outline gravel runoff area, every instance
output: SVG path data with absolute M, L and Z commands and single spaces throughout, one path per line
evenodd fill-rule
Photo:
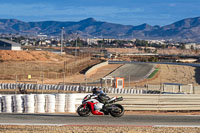
M 0 125 L 0 132 L 3 133 L 31 133 L 29 132 L 36 133 L 66 133 L 90 133 L 132 133 L 198 133 L 200 132 L 200 128 L 194 127 L 147 127 L 141 127 L 127 126 L 129 127 L 123 126 L 24 126 L 4 125 Z

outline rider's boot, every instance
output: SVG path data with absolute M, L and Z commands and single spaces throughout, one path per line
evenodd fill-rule
M 95 110 L 94 109 L 93 114 L 98 115 L 104 115 L 104 113 L 99 111 L 100 110 Z

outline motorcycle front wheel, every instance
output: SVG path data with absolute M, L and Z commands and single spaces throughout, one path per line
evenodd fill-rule
M 118 104 L 114 104 L 113 107 L 112 111 L 111 109 L 110 112 L 111 116 L 116 117 L 121 117 L 124 113 L 124 107 L 122 105 Z
M 89 107 L 87 106 L 85 106 L 85 109 L 83 105 L 80 105 L 77 110 L 78 115 L 84 117 L 86 117 L 90 115 L 90 111 L 91 112 Z

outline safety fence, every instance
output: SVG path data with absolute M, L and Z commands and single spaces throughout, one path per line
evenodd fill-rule
M 32 84 L 16 83 L 0 83 L 0 89 L 5 89 L 3 90 L 9 89 L 13 89 L 30 90 L 59 90 L 66 91 L 79 92 L 83 92 L 87 93 L 88 92 L 90 93 L 95 86 L 84 86 L 76 85 L 78 86 L 72 85 L 60 85 L 44 84 Z M 100 88 L 104 90 L 104 91 L 108 93 L 125 94 L 146 94 L 147 92 L 146 90 L 138 89 L 127 89 L 111 88 L 104 88 L 98 87 Z

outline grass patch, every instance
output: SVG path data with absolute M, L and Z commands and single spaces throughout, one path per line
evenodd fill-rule
M 157 73 L 159 70 L 159 68 L 156 68 L 148 77 L 148 79 L 150 79 L 154 77 Z

